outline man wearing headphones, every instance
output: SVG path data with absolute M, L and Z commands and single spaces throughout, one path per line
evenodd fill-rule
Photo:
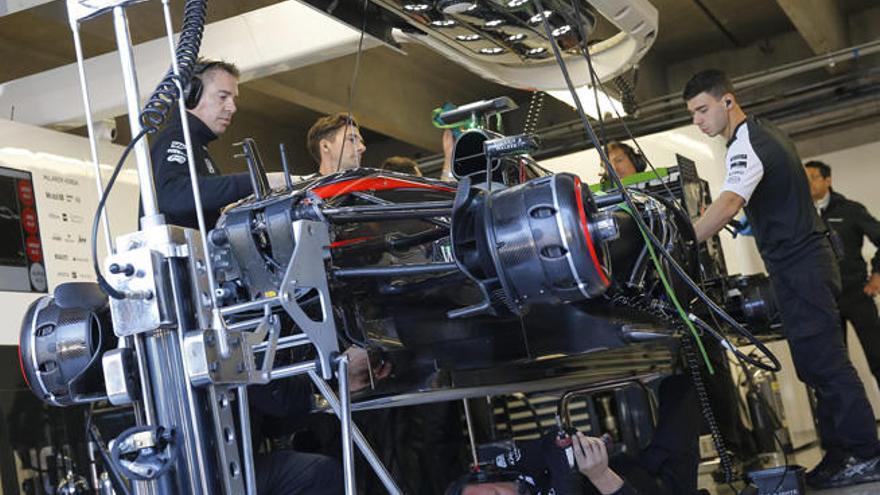
M 610 141 L 605 147 L 606 154 L 611 164 L 619 178 L 623 179 L 637 173 L 644 172 L 646 168 L 646 162 L 643 156 L 635 151 L 632 147 L 618 141 Z M 599 175 L 600 181 L 600 185 L 603 191 L 611 190 L 617 188 L 611 180 L 606 169 L 604 164 L 599 164 L 602 170 Z
M 745 208 L 781 310 L 784 329 L 798 377 L 816 391 L 819 434 L 825 457 L 807 476 L 807 483 L 815 488 L 841 487 L 880 479 L 880 450 L 874 416 L 863 385 L 849 359 L 843 341 L 836 298 L 840 291 L 840 277 L 824 227 L 812 203 L 807 179 L 793 143 L 777 128 L 764 120 L 747 116 L 737 102 L 732 85 L 724 73 L 717 70 L 707 70 L 694 75 L 684 88 L 683 97 L 695 125 L 707 136 L 722 136 L 727 142 L 726 177 L 720 194 L 694 225 L 698 241 L 704 241 L 721 230 L 741 209 Z
M 207 229 L 212 228 L 219 217 L 220 208 L 254 193 L 247 173 L 222 176 L 208 152 L 208 145 L 226 131 L 237 109 L 235 102 L 238 95 L 238 80 L 240 73 L 234 64 L 221 61 L 199 60 L 195 68 L 194 76 L 184 95 L 196 169 L 198 173 L 202 205 Z M 167 223 L 192 228 L 198 228 L 197 219 L 188 167 L 187 153 L 181 119 L 175 114 L 157 135 L 152 139 L 151 158 L 156 188 L 158 209 L 165 215 Z M 282 173 L 269 173 L 269 181 L 273 188 L 284 187 L 284 182 Z
M 642 172 L 646 171 L 646 163 L 644 157 L 628 145 L 617 141 L 611 141 L 606 146 L 608 158 L 617 174 L 621 179 Z
M 201 193 L 201 199 L 207 228 L 212 228 L 219 216 L 220 208 L 253 193 L 248 174 L 221 175 L 208 152 L 208 145 L 226 130 L 235 114 L 239 72 L 235 65 L 226 62 L 200 60 L 184 97 Z M 180 118 L 175 114 L 153 140 L 151 154 L 159 208 L 169 224 L 193 228 L 198 227 L 187 161 L 187 152 Z M 324 456 L 288 451 L 279 451 L 255 456 L 257 487 L 260 494 L 341 494 L 343 488 L 341 466 L 336 460 Z M 312 394 L 308 380 L 294 378 L 272 382 L 263 386 L 250 387 L 249 392 L 254 436 L 258 438 L 264 418 L 307 413 L 310 407 Z M 283 175 L 270 173 L 270 185 L 281 188 L 284 184 Z M 355 382 L 364 382 L 358 375 L 365 365 L 355 363 L 350 368 L 356 375 Z

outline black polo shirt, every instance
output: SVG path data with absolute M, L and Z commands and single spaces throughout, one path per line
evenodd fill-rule
M 862 248 L 865 236 L 876 246 L 880 246 L 880 222 L 869 213 L 865 206 L 831 190 L 829 204 L 821 213 L 822 217 L 827 223 L 839 236 L 843 247 L 843 254 L 839 261 L 843 290 L 861 290 L 867 282 L 869 273 L 866 269 L 866 264 L 862 254 Z M 871 260 L 871 273 L 880 273 L 880 249 Z
M 721 190 L 735 193 L 746 200 L 745 210 L 754 231 L 759 251 L 768 268 L 784 266 L 797 260 L 799 255 L 808 253 L 811 248 L 819 248 L 823 241 L 825 229 L 813 204 L 806 175 L 794 145 L 782 131 L 770 123 L 750 116 L 737 126 L 729 142 L 726 160 L 727 174 Z

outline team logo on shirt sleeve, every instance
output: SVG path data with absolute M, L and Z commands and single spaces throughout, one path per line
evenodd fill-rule
M 734 155 L 730 158 L 729 165 L 729 169 L 732 171 L 738 169 L 743 169 L 747 168 L 748 164 L 747 159 L 747 154 L 738 154 Z
M 186 148 L 184 143 L 179 141 L 172 141 L 169 146 L 167 150 L 166 157 L 166 162 L 172 163 L 183 164 L 187 162 L 186 152 Z

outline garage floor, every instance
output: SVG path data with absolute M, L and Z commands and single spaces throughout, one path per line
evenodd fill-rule
M 844 488 L 823 490 L 813 490 L 808 488 L 807 493 L 812 493 L 824 495 L 871 495 L 880 494 L 880 482 L 876 482 Z M 714 466 L 711 467 L 701 466 L 699 481 L 699 487 L 707 489 L 714 495 L 736 495 L 729 487 L 722 485 L 716 485 L 713 481 L 710 474 Z M 792 464 L 797 464 L 805 467 L 809 469 L 821 460 L 822 452 L 818 447 L 811 447 L 795 453 Z M 735 486 L 741 490 L 742 484 L 738 482 Z

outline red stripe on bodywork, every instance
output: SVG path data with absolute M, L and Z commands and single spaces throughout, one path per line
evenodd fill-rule
M 447 192 L 455 192 L 455 189 L 447 186 L 428 184 L 400 179 L 383 177 L 371 177 L 367 178 L 349 180 L 317 187 L 311 191 L 323 199 L 331 198 L 339 195 L 356 192 L 365 191 L 378 191 L 396 189 L 423 189 Z
M 337 241 L 331 243 L 330 248 L 332 249 L 346 246 L 360 243 L 371 239 L 371 237 L 359 237 Z
M 610 282 L 605 274 L 604 270 L 600 263 L 591 237 L 586 219 L 586 215 L 583 201 L 581 183 L 579 178 L 575 177 L 575 190 L 579 216 L 582 229 L 586 239 L 586 244 L 591 258 L 600 276 L 601 280 L 605 286 L 610 285 Z

